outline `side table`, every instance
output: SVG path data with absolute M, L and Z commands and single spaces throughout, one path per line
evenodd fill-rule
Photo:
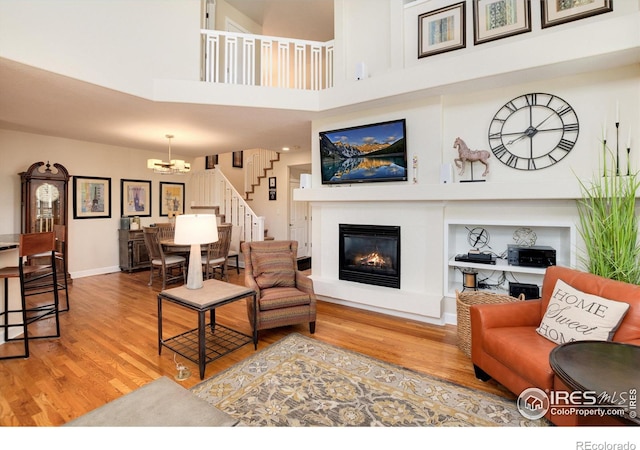
M 640 379 L 637 375 L 640 371 L 640 346 L 616 342 L 602 341 L 575 341 L 558 346 L 551 351 L 549 359 L 550 365 L 554 372 L 566 386 L 575 391 L 586 392 L 594 392 L 598 397 L 598 407 L 622 408 L 623 415 L 619 416 L 628 422 L 636 425 L 640 424 L 638 416 L 637 394 L 640 387 Z
M 201 289 L 188 289 L 186 285 L 161 291 L 158 295 L 158 337 L 159 355 L 163 346 L 168 348 L 199 366 L 200 379 L 204 379 L 205 365 L 239 348 L 253 340 L 255 350 L 257 347 L 258 337 L 256 321 L 252 325 L 253 337 L 219 324 L 215 324 L 215 308 L 252 296 L 255 310 L 257 300 L 255 291 L 245 287 L 213 279 L 205 280 Z M 162 301 L 168 301 L 197 312 L 198 316 L 198 327 L 168 338 L 163 338 L 162 327 Z M 210 325 L 206 327 L 205 318 L 206 311 L 210 311 Z

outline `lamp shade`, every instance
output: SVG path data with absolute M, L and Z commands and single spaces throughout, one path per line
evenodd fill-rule
M 217 223 L 217 219 L 215 215 L 209 214 L 192 214 L 190 215 L 180 215 L 176 217 L 174 240 L 175 244 L 197 244 L 197 245 L 215 242 L 218 240 Z

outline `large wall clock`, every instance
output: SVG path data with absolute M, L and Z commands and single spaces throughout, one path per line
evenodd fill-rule
M 552 166 L 567 156 L 574 147 L 579 133 L 579 121 L 575 110 L 563 99 L 555 95 L 544 93 L 529 93 L 517 97 L 509 101 L 498 110 L 491 122 L 488 134 L 490 147 L 496 158 L 509 167 L 520 170 L 538 170 Z

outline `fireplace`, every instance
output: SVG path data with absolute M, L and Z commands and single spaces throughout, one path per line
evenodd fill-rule
M 349 281 L 400 289 L 400 226 L 365 225 L 339 224 L 339 279 Z

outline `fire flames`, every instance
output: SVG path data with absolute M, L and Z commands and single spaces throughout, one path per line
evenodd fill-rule
M 357 256 L 355 259 L 358 264 L 362 266 L 365 266 L 379 268 L 384 268 L 390 264 L 389 259 L 378 253 L 379 252 L 373 252 L 363 256 Z

